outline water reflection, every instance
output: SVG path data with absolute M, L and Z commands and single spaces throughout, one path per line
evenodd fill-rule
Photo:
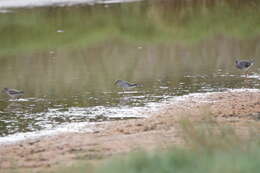
M 22 105 L 22 104 L 14 102 L 12 102 L 6 106 L 7 107 L 3 109 L 5 110 L 3 111 L 13 113 L 22 111 L 23 110 Z
M 26 92 L 24 98 L 16 101 L 8 100 L 3 95 L 0 104 L 0 136 L 22 132 L 28 132 L 51 128 L 68 123 L 114 120 L 124 118 L 135 118 L 147 116 L 143 112 L 157 107 L 153 103 L 159 103 L 173 97 L 198 92 L 224 91 L 228 88 L 259 88 L 260 70 L 257 65 L 252 67 L 249 79 L 245 80 L 242 73 L 234 67 L 234 62 L 236 57 L 255 57 L 256 64 L 260 64 L 259 55 L 259 6 L 244 2 L 239 10 L 235 7 L 243 2 L 240 1 L 232 3 L 214 3 L 198 5 L 194 4 L 190 5 L 184 4 L 179 1 L 159 3 L 155 1 L 147 1 L 130 4 L 111 4 L 107 9 L 103 5 L 91 6 L 81 6 L 62 8 L 19 9 L 13 12 L 0 15 L 0 30 L 1 42 L 0 63 L 0 88 L 8 87 L 21 89 Z M 143 84 L 143 87 L 124 92 L 113 84 L 118 78 Z M 259 1 L 254 1 L 257 5 Z

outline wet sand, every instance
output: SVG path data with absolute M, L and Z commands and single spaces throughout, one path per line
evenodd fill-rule
M 40 169 L 66 163 L 66 164 L 77 160 L 97 160 L 107 158 L 112 155 L 121 154 L 141 149 L 146 150 L 157 148 L 163 149 L 175 145 L 185 146 L 179 121 L 183 119 L 189 119 L 194 122 L 199 121 L 204 121 L 204 119 L 209 117 L 219 122 L 228 124 L 233 126 L 240 130 L 242 135 L 247 134 L 253 126 L 256 130 L 260 130 L 260 90 L 234 90 L 229 92 L 202 94 L 192 94 L 187 96 L 174 98 L 162 106 L 159 111 L 152 112 L 150 118 L 131 120 L 126 120 L 97 124 L 94 132 L 78 133 L 66 133 L 54 136 L 44 137 L 37 139 L 27 140 L 13 144 L 3 145 L 0 146 L 0 170 L 4 172 L 8 168 L 33 168 Z

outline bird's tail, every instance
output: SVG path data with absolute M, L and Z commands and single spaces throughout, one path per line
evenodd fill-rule
M 143 84 L 134 84 L 138 87 L 143 87 Z

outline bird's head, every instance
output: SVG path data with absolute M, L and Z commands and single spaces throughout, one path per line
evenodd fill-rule
M 114 83 L 114 85 L 116 85 L 122 81 L 120 80 L 116 80 Z

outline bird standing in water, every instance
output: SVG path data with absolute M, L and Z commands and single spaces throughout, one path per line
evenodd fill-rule
M 236 60 L 235 63 L 235 65 L 238 69 L 243 70 L 246 72 L 246 78 L 248 76 L 248 72 L 249 70 L 252 66 L 253 64 L 254 66 L 254 60 Z
M 128 89 L 134 88 L 142 85 L 137 84 L 133 84 L 123 80 L 117 80 L 115 83 L 117 86 L 122 88 L 125 89 L 123 90 Z
M 23 96 L 24 92 L 19 90 L 7 88 L 4 88 L 2 91 L 2 92 L 7 94 L 7 95 L 13 99 L 18 99 Z

